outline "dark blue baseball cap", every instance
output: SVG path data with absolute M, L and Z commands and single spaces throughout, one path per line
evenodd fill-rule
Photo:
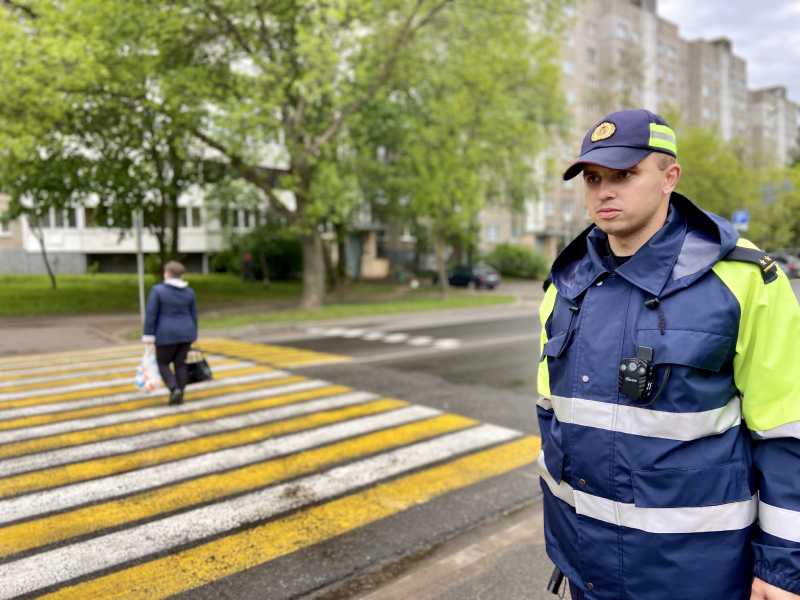
M 676 135 L 663 118 L 656 114 L 643 109 L 634 109 L 614 112 L 599 120 L 586 134 L 582 143 L 580 156 L 563 174 L 563 180 L 570 180 L 582 171 L 585 164 L 594 164 L 613 169 L 627 169 L 637 164 L 652 152 L 661 152 L 677 158 Z

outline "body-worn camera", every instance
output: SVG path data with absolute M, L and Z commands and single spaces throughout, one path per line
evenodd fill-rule
M 624 358 L 620 364 L 618 378 L 620 391 L 629 397 L 636 400 L 646 400 L 652 392 L 654 384 L 653 348 L 642 346 L 638 346 L 636 358 Z

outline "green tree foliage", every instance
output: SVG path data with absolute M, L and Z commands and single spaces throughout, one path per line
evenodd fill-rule
M 401 60 L 392 83 L 361 116 L 362 159 L 359 163 L 374 195 L 398 206 L 429 226 L 437 260 L 438 278 L 446 295 L 445 256 L 449 242 L 465 247 L 475 231 L 478 214 L 490 199 L 518 206 L 535 193 L 536 157 L 547 147 L 550 137 L 564 124 L 557 63 L 557 40 L 552 32 L 559 13 L 547 15 L 545 4 L 552 10 L 557 3 L 502 0 L 493 3 L 463 2 L 436 17 L 436 26 L 419 35 L 407 60 Z M 525 15 L 546 15 L 537 28 Z
M 724 140 L 712 129 L 690 128 L 678 132 L 678 150 L 682 173 L 677 190 L 692 199 L 702 208 L 729 219 L 735 210 L 754 208 L 760 204 L 759 173 L 738 155 L 733 144 Z

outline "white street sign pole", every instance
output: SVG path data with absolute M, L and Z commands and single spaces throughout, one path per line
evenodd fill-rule
M 144 262 L 142 246 L 142 235 L 143 215 L 141 209 L 137 209 L 134 214 L 136 234 L 137 266 L 138 280 L 140 316 L 142 324 L 144 324 L 145 318 L 145 305 L 144 282 Z

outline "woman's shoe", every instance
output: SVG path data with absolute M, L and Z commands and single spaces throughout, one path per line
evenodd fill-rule
M 182 390 L 178 389 L 171 390 L 169 404 L 172 405 L 181 405 L 183 402 L 183 394 Z

